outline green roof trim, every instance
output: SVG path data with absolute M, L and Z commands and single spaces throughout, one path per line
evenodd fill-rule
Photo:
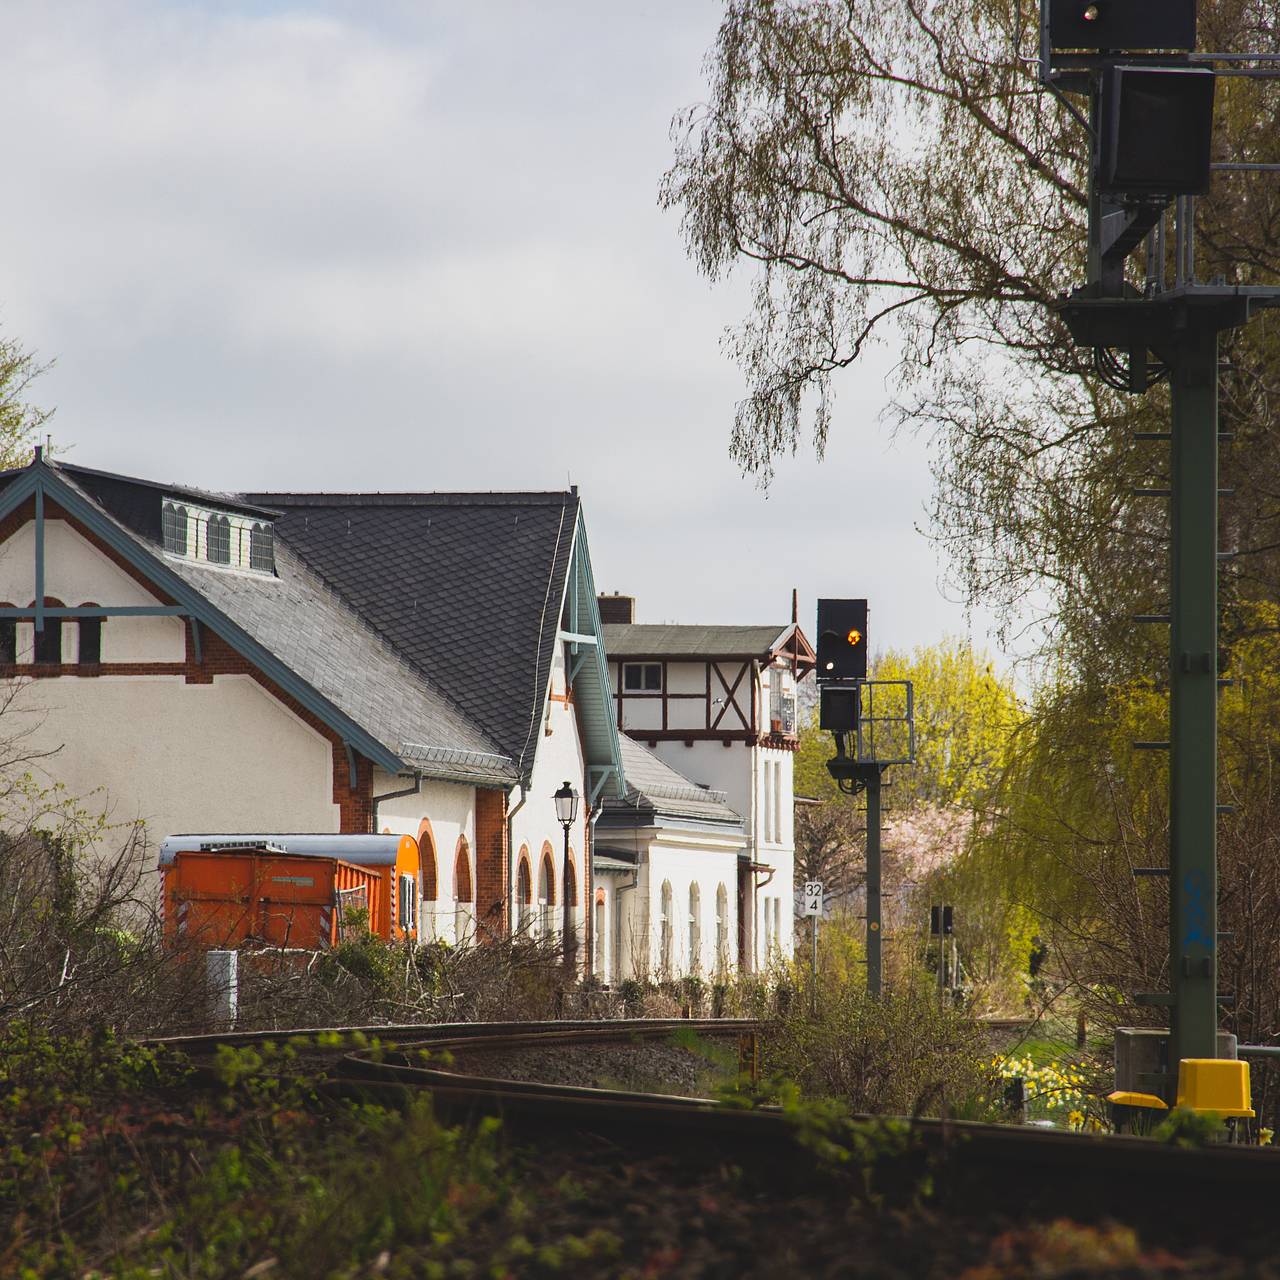
M 14 511 L 28 498 L 39 494 L 55 501 L 166 594 L 183 606 L 190 617 L 210 628 L 334 732 L 349 746 L 390 773 L 413 772 L 412 767 L 384 746 L 212 604 L 192 586 L 166 566 L 77 489 L 62 478 L 54 468 L 38 457 L 0 493 L 0 519 Z

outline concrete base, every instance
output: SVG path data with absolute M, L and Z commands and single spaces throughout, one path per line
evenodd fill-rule
M 1155 1094 L 1172 1106 L 1175 1099 L 1177 1084 L 1177 1066 L 1169 1062 L 1170 1031 L 1164 1028 L 1129 1028 L 1116 1028 L 1114 1044 L 1115 1086 L 1118 1090 Z M 1237 1058 L 1237 1037 L 1231 1033 L 1219 1031 L 1217 1035 L 1217 1057 L 1228 1059 Z

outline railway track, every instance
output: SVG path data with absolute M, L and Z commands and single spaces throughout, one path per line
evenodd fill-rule
M 569 1023 L 459 1024 L 334 1028 L 349 1042 L 326 1053 L 325 1090 L 339 1096 L 380 1096 L 393 1100 L 426 1089 L 445 1113 L 460 1118 L 496 1113 L 519 1142 L 608 1142 L 620 1153 L 678 1152 L 692 1160 L 712 1160 L 759 1168 L 784 1181 L 830 1179 L 834 1173 L 798 1140 L 797 1120 L 774 1106 L 740 1110 L 703 1098 L 502 1078 L 468 1069 L 466 1059 L 555 1048 L 667 1044 L 678 1030 L 723 1040 L 762 1032 L 750 1021 L 676 1019 Z M 1169 1231 L 1184 1229 L 1234 1240 L 1272 1231 L 1256 1207 L 1280 1196 L 1280 1151 L 1225 1145 L 1191 1149 L 1125 1136 L 1092 1136 L 1027 1127 L 917 1118 L 908 1120 L 910 1157 L 930 1178 L 940 1202 L 957 1211 L 1025 1213 L 1107 1217 Z M 316 1031 L 278 1031 L 167 1038 L 151 1042 L 182 1050 L 198 1064 L 224 1045 L 241 1047 Z M 351 1049 L 349 1041 L 357 1032 L 378 1046 Z

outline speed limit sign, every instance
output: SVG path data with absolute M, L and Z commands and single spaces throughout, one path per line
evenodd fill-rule
M 821 916 L 823 909 L 823 883 L 818 881 L 809 881 L 804 883 L 803 898 L 804 898 L 802 914 L 806 916 Z

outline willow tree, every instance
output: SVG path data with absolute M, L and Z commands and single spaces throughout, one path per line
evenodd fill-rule
M 1090 354 L 1075 348 L 1048 304 L 1083 276 L 1087 139 L 1079 124 L 1037 82 L 1038 4 L 1031 0 L 730 0 L 708 61 L 709 99 L 676 117 L 676 158 L 661 187 L 661 204 L 680 211 L 688 253 L 713 281 L 738 268 L 753 272 L 750 312 L 726 340 L 747 381 L 732 427 L 731 451 L 743 467 L 767 482 L 775 459 L 809 440 L 820 455 L 833 425 L 837 380 L 875 342 L 888 342 L 898 359 L 891 421 L 931 433 L 935 446 L 934 527 L 962 592 L 1018 621 L 1033 590 L 1047 601 L 1050 639 L 1068 645 L 1077 672 L 1127 671 L 1158 660 L 1159 647 L 1134 639 L 1129 615 L 1157 610 L 1165 572 L 1164 513 L 1130 491 L 1162 464 L 1131 432 L 1168 411 L 1159 391 L 1143 399 L 1122 396 L 1095 374 Z M 1210 204 L 1199 262 L 1204 275 L 1260 270 L 1273 264 L 1280 203 L 1232 178 Z M 1230 342 L 1223 411 L 1270 429 L 1277 344 L 1255 337 L 1237 377 Z M 1205 0 L 1200 26 L 1208 48 L 1271 48 L 1280 38 L 1262 0 Z M 1276 145 L 1275 119 L 1256 101 L 1220 113 L 1220 126 L 1255 159 Z M 1256 510 L 1241 522 L 1268 545 Z M 1262 574 L 1271 588 L 1280 578 L 1274 563 Z

